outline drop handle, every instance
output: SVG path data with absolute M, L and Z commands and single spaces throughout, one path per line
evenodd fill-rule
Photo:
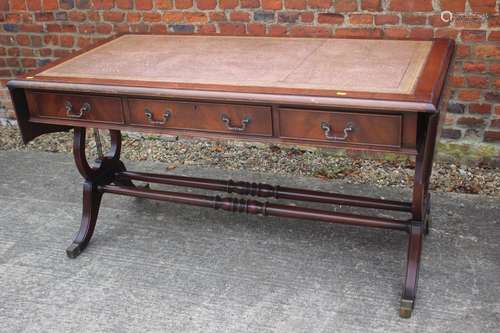
M 354 124 L 350 122 L 346 124 L 346 126 L 343 131 L 343 136 L 339 136 L 331 135 L 332 131 L 332 128 L 330 124 L 325 122 L 321 122 L 320 127 L 324 132 L 325 137 L 328 139 L 338 141 L 346 141 L 350 133 L 354 131 Z
M 240 132 L 245 131 L 248 124 L 250 124 L 251 120 L 251 117 L 248 116 L 244 118 L 241 122 L 241 126 L 239 127 L 235 127 L 231 125 L 231 121 L 228 115 L 224 113 L 221 116 L 221 120 L 222 120 L 226 129 L 233 131 Z
M 71 102 L 70 101 L 66 101 L 65 104 L 66 113 L 67 117 L 74 118 L 81 118 L 84 114 L 85 113 L 91 112 L 91 106 L 90 104 L 86 102 L 82 104 L 81 108 L 79 109 L 79 113 L 73 113 L 73 106 Z
M 150 109 L 146 108 L 145 107 L 144 112 L 145 116 L 150 124 L 155 125 L 163 125 L 168 121 L 171 116 L 171 111 L 169 110 L 167 110 L 163 113 L 162 120 L 154 120 L 154 116 Z

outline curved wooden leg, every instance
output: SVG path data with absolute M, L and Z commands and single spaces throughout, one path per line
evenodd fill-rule
M 408 245 L 407 266 L 406 274 L 403 291 L 400 308 L 400 316 L 404 318 L 409 318 L 411 315 L 416 295 L 421 254 L 424 225 L 418 221 L 411 221 L 410 232 Z
M 74 239 L 72 244 L 66 250 L 68 257 L 75 258 L 85 249 L 91 238 L 95 228 L 97 218 L 102 196 L 102 192 L 99 191 L 97 184 L 87 180 L 83 186 L 83 201 L 82 218 L 80 228 Z
M 75 258 L 86 248 L 93 234 L 103 193 L 99 190 L 99 186 L 106 185 L 115 182 L 115 176 L 116 172 L 124 171 L 126 166 L 119 160 L 121 149 L 121 136 L 120 131 L 114 130 L 110 131 L 111 139 L 111 148 L 109 153 L 101 159 L 97 161 L 97 166 L 91 168 L 86 158 L 85 150 L 86 128 L 75 128 L 74 133 L 73 154 L 78 170 L 85 180 L 83 187 L 83 205 L 81 225 L 72 243 L 66 250 L 68 257 Z

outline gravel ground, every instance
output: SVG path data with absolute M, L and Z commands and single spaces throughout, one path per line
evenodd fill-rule
M 132 160 L 155 160 L 165 162 L 167 171 L 173 169 L 180 165 L 188 165 L 207 166 L 231 170 L 242 169 L 253 171 L 317 177 L 327 179 L 342 179 L 349 183 L 362 184 L 366 183 L 382 186 L 406 187 L 412 184 L 415 162 L 410 159 L 385 160 L 365 159 L 339 156 L 331 151 L 300 147 L 268 145 L 245 142 L 200 140 L 200 139 L 172 141 L 165 137 L 151 136 L 125 135 L 123 143 L 122 158 Z M 467 193 L 495 196 L 500 196 L 500 169 L 489 169 L 436 162 L 434 166 L 431 182 L 431 189 L 435 191 Z M 22 144 L 18 129 L 14 127 L 2 126 L 0 130 L 0 150 L 30 150 L 54 152 L 71 152 L 72 133 L 58 133 L 41 136 L 26 146 Z M 95 142 L 89 139 L 89 155 L 95 156 Z M 107 135 L 103 134 L 104 147 L 108 146 Z

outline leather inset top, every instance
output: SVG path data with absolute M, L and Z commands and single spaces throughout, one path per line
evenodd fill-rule
M 351 39 L 291 38 L 208 36 L 140 35 L 125 35 L 53 67 L 36 75 L 50 77 L 84 78 L 182 83 L 291 88 L 409 94 L 413 92 L 432 45 L 432 41 L 373 40 Z

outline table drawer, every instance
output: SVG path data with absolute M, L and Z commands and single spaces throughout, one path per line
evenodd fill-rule
M 43 118 L 54 118 L 70 120 L 77 120 L 88 121 L 123 124 L 124 122 L 121 99 L 116 97 L 94 96 L 70 94 L 44 93 L 32 92 L 27 95 L 33 115 Z
M 280 137 L 287 138 L 336 143 L 401 147 L 402 127 L 402 115 L 388 115 L 368 113 L 336 112 L 331 112 L 311 110 L 293 109 L 280 109 L 279 113 L 280 121 Z
M 160 128 L 202 131 L 239 134 L 244 135 L 272 136 L 272 120 L 270 107 L 226 104 L 183 102 L 177 102 L 161 100 L 133 99 L 128 99 L 129 115 L 129 121 L 131 125 L 136 125 Z

